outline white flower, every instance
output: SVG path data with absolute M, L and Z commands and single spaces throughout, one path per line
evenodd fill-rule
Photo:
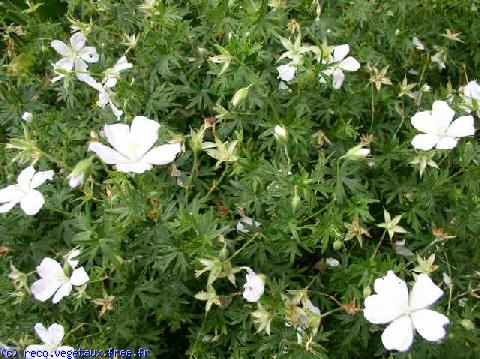
M 69 46 L 63 42 L 58 40 L 52 40 L 51 45 L 63 58 L 54 64 L 54 70 L 58 75 L 51 81 L 54 82 L 59 80 L 65 76 L 64 72 L 70 72 L 74 68 L 76 76 L 80 80 L 86 82 L 89 84 L 94 81 L 88 73 L 88 67 L 87 63 L 94 63 L 98 61 L 99 57 L 95 47 L 85 47 L 86 37 L 81 32 L 77 32 L 71 36 Z
M 33 120 L 33 114 L 29 112 L 24 112 L 22 116 L 22 120 L 23 120 L 28 123 L 32 122 Z
M 340 263 L 337 259 L 330 257 L 326 259 L 327 266 L 328 265 L 332 267 L 337 267 L 341 264 Z
M 359 62 L 354 58 L 352 56 L 346 57 L 350 49 L 348 44 L 345 44 L 333 47 L 332 53 L 326 61 L 324 61 L 325 64 L 330 65 L 328 69 L 324 70 L 322 73 L 327 76 L 333 76 L 333 85 L 334 89 L 340 89 L 342 85 L 345 78 L 343 71 L 357 71 L 360 67 Z M 325 80 L 321 74 L 320 79 L 320 83 L 325 83 Z
M 65 333 L 62 325 L 56 323 L 51 325 L 47 330 L 41 323 L 37 323 L 34 328 L 38 336 L 42 340 L 43 344 L 39 345 L 31 345 L 26 348 L 24 352 L 25 354 L 25 358 L 38 358 L 39 352 L 48 351 L 49 357 L 53 357 L 55 351 L 60 352 L 74 351 L 74 348 L 67 346 L 60 346 Z
M 158 133 L 160 125 L 155 121 L 149 119 L 144 116 L 136 116 L 133 120 L 131 127 L 125 124 L 105 125 L 104 132 L 108 142 L 112 145 L 113 149 L 98 142 L 92 142 L 89 147 L 89 150 L 95 152 L 105 163 L 115 165 L 118 172 L 123 172 L 143 173 L 151 169 L 153 165 L 161 165 L 171 163 L 180 151 L 180 143 L 176 143 L 163 145 L 152 148 L 158 138 Z
M 414 38 L 413 36 L 412 43 L 415 45 L 416 49 L 421 50 L 419 51 L 425 50 L 425 46 L 424 45 L 420 40 L 419 38 L 415 36 Z
M 117 82 L 117 80 L 120 76 L 120 72 L 124 71 L 128 69 L 132 68 L 133 65 L 127 61 L 126 57 L 122 56 L 117 62 L 114 66 L 113 68 L 110 68 L 104 71 L 104 75 L 103 82 L 105 86 L 110 88 L 115 86 Z
M 237 224 L 237 230 L 240 232 L 244 233 L 248 233 L 251 229 L 255 229 L 261 226 L 261 224 L 250 217 L 242 217 Z
M 72 272 L 70 277 L 68 277 L 61 265 L 54 259 L 47 257 L 43 259 L 41 263 L 36 269 L 41 278 L 32 284 L 31 291 L 36 300 L 43 302 L 53 296 L 53 303 L 57 303 L 64 297 L 70 294 L 74 286 L 80 286 L 88 282 L 89 278 L 83 267 L 77 268 L 78 260 L 72 259 L 80 254 L 80 251 L 74 249 L 67 257 L 67 263 L 71 268 Z
M 466 99 L 467 104 L 472 108 L 474 107 L 475 103 L 480 104 L 480 85 L 475 81 L 470 81 L 463 89 L 463 93 Z
M 42 207 L 45 201 L 43 195 L 35 189 L 43 184 L 47 180 L 52 180 L 54 173 L 52 170 L 46 171 L 35 172 L 33 165 L 24 169 L 17 178 L 17 184 L 8 186 L 0 190 L 0 205 L 0 213 L 5 213 L 9 211 L 18 203 L 20 203 L 20 205 L 25 214 L 30 215 L 35 215 Z
M 281 65 L 277 67 L 277 70 L 279 74 L 278 78 L 279 78 L 284 81 L 288 81 L 292 80 L 295 76 L 295 73 L 296 69 L 294 66 L 290 65 Z
M 264 284 L 265 286 L 264 280 L 261 276 L 257 275 L 253 270 L 248 267 L 242 267 L 247 271 L 246 278 L 246 282 L 244 286 L 243 297 L 249 302 L 257 302 L 264 293 Z
M 455 113 L 445 101 L 435 101 L 432 106 L 432 111 L 427 111 L 417 112 L 411 119 L 411 123 L 415 128 L 424 133 L 415 136 L 411 142 L 416 149 L 429 150 L 435 147 L 438 149 L 451 149 L 455 147 L 459 138 L 467 136 L 474 135 L 474 120 L 472 116 L 462 116 L 452 122 Z
M 103 108 L 108 104 L 117 119 L 118 121 L 123 114 L 123 111 L 119 109 L 118 108 L 115 104 L 112 99 L 115 95 L 115 93 L 109 87 L 97 83 L 98 87 L 94 87 L 98 90 L 99 97 L 99 101 L 98 99 L 97 104 L 100 108 Z
M 436 342 L 442 339 L 446 334 L 444 327 L 450 322 L 446 315 L 427 309 L 443 295 L 443 291 L 431 281 L 427 274 L 419 274 L 409 295 L 406 283 L 395 275 L 391 270 L 385 277 L 375 280 L 374 287 L 376 294 L 371 295 L 365 299 L 364 317 L 373 324 L 383 324 L 390 323 L 382 334 L 382 342 L 386 349 L 390 350 L 407 351 L 412 344 L 415 330 L 428 341 Z
M 287 131 L 285 127 L 280 125 L 276 125 L 274 129 L 274 133 L 275 137 L 279 140 L 284 141 L 287 139 Z

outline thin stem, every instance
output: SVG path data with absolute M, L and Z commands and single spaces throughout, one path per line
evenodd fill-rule
M 372 256 L 373 259 L 376 255 L 378 251 L 385 236 L 385 235 L 387 232 L 385 229 L 384 231 L 379 242 L 376 247 Z

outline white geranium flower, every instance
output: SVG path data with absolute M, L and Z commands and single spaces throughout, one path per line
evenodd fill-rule
M 44 182 L 53 178 L 54 173 L 53 170 L 36 172 L 32 165 L 24 169 L 17 178 L 17 184 L 8 186 L 0 190 L 0 213 L 5 213 L 9 211 L 18 203 L 20 203 L 20 205 L 25 214 L 30 215 L 34 215 L 39 212 L 45 201 L 43 195 L 35 189 L 44 183 Z
M 99 98 L 96 105 L 103 109 L 107 103 L 117 119 L 118 121 L 123 114 L 123 111 L 118 108 L 113 101 L 113 97 L 115 96 L 115 93 L 108 87 L 104 85 L 96 83 L 99 85 L 95 88 L 98 90 Z
M 111 88 L 115 86 L 117 82 L 117 80 L 120 76 L 120 72 L 124 71 L 128 69 L 132 68 L 132 64 L 128 62 L 125 56 L 122 56 L 116 63 L 113 68 L 108 68 L 110 69 L 105 70 L 104 74 L 103 83 L 104 83 L 106 87 Z
M 67 346 L 61 346 L 61 343 L 65 334 L 63 326 L 57 323 L 53 324 L 47 329 L 41 323 L 37 323 L 34 328 L 39 338 L 42 340 L 43 344 L 39 345 L 31 345 L 26 348 L 24 352 L 25 354 L 25 358 L 38 358 L 38 353 L 40 352 L 47 351 L 50 357 L 54 356 L 55 351 L 62 352 L 73 351 L 74 348 Z
M 326 259 L 326 264 L 330 266 L 331 267 L 337 267 L 341 264 L 340 263 L 337 259 L 330 257 Z
M 264 287 L 265 283 L 263 278 L 255 273 L 251 268 L 247 267 L 242 267 L 247 271 L 246 278 L 246 282 L 244 286 L 243 297 L 249 302 L 257 302 L 264 293 Z
M 65 76 L 64 72 L 69 72 L 74 69 L 76 75 L 79 80 L 86 82 L 90 84 L 94 81 L 88 73 L 88 67 L 87 63 L 94 63 L 98 61 L 99 57 L 94 47 L 85 46 L 86 38 L 81 32 L 77 32 L 70 37 L 70 45 L 67 45 L 63 42 L 58 40 L 52 40 L 51 45 L 63 58 L 54 64 L 54 71 L 58 74 L 51 82 L 56 82 Z
M 255 229 L 259 228 L 262 224 L 249 217 L 242 217 L 237 224 L 237 230 L 240 232 L 244 233 L 248 233 L 251 229 Z
M 434 147 L 438 149 L 451 149 L 455 147 L 459 138 L 467 136 L 474 135 L 474 120 L 472 116 L 462 116 L 452 122 L 455 113 L 445 101 L 435 101 L 432 106 L 432 111 L 427 111 L 417 112 L 411 119 L 411 123 L 415 128 L 424 133 L 415 136 L 411 142 L 416 149 L 429 150 Z
M 466 101 L 470 108 L 474 108 L 476 103 L 477 105 L 480 104 L 480 85 L 475 81 L 470 81 L 463 89 L 463 93 L 465 97 Z
M 413 36 L 412 42 L 416 48 L 417 49 L 421 51 L 425 50 L 425 46 L 424 45 L 419 38 L 415 36 L 414 38 Z
M 354 57 L 350 56 L 346 57 L 348 54 L 350 49 L 348 44 L 345 44 L 333 47 L 332 53 L 326 61 L 322 62 L 330 67 L 322 72 L 326 76 L 332 76 L 333 80 L 333 85 L 334 89 L 340 89 L 342 85 L 345 78 L 343 71 L 348 71 L 352 72 L 356 71 L 360 68 L 360 64 Z M 320 79 L 320 83 L 325 83 L 325 80 L 321 74 Z
M 29 112 L 24 112 L 22 116 L 22 120 L 28 123 L 32 122 L 33 120 L 33 114 Z
M 287 140 L 287 131 L 285 127 L 281 125 L 276 125 L 274 129 L 274 135 L 278 140 L 283 141 Z
M 288 81 L 292 80 L 295 76 L 296 69 L 294 66 L 290 65 L 281 65 L 277 67 L 277 70 L 279 74 L 278 77 L 279 78 L 284 81 Z
M 158 133 L 160 125 L 155 121 L 151 120 L 144 116 L 136 116 L 133 121 L 131 126 L 124 124 L 105 125 L 104 132 L 108 142 L 112 145 L 113 149 L 98 142 L 92 142 L 89 147 L 89 150 L 95 152 L 106 164 L 116 165 L 117 171 L 122 172 L 144 173 L 146 171 L 151 169 L 153 165 L 161 165 L 171 163 L 180 151 L 180 143 L 176 143 L 163 145 L 152 148 L 158 138 Z
M 74 286 L 81 286 L 89 281 L 89 277 L 83 267 L 76 268 L 78 261 L 73 259 L 80 254 L 80 250 L 74 250 L 68 255 L 66 260 L 72 271 L 71 275 L 69 278 L 61 266 L 55 259 L 47 257 L 43 259 L 41 263 L 36 269 L 41 278 L 32 284 L 31 291 L 36 300 L 43 302 L 53 296 L 53 303 L 57 303 L 64 297 L 70 294 Z
M 432 281 L 426 274 L 421 274 L 416 277 L 416 281 L 409 295 L 406 283 L 395 275 L 391 270 L 387 275 L 375 281 L 374 286 L 376 294 L 368 296 L 365 300 L 364 317 L 373 324 L 383 324 L 390 323 L 382 334 L 382 342 L 386 349 L 390 350 L 407 351 L 412 344 L 415 330 L 428 341 L 435 342 L 440 341 L 446 334 L 444 327 L 449 323 L 449 319 L 441 313 L 427 309 L 443 295 L 443 291 L 437 286 Z

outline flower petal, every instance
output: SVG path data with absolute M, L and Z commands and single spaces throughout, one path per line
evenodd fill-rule
M 160 126 L 158 122 L 151 120 L 144 116 L 136 116 L 133 120 L 130 130 L 130 138 L 132 142 L 136 144 L 135 149 L 135 158 L 141 158 L 154 144 L 158 138 L 158 133 Z
M 436 146 L 437 149 L 453 149 L 456 145 L 458 141 L 459 140 L 453 137 L 452 137 L 444 136 L 446 137 L 442 137 L 438 142 Z
M 343 60 L 349 52 L 350 49 L 348 44 L 345 44 L 337 46 L 334 48 L 333 55 L 334 61 L 339 62 Z
M 114 70 L 118 73 L 119 73 L 125 70 L 132 68 L 133 65 L 130 63 L 128 61 L 126 57 L 127 56 L 122 56 L 117 62 L 114 66 Z
M 71 53 L 71 49 L 63 42 L 58 40 L 53 40 L 51 43 L 52 49 L 53 47 L 56 51 L 58 53 L 64 57 L 68 57 Z
M 75 286 L 80 286 L 88 282 L 89 281 L 89 277 L 85 271 L 83 266 L 79 268 L 74 270 L 72 274 L 70 279 L 70 283 Z
M 17 178 L 17 182 L 20 187 L 23 191 L 27 192 L 31 189 L 30 188 L 31 181 L 35 173 L 35 168 L 34 170 L 33 166 L 30 166 L 21 171 Z
M 443 101 L 435 101 L 432 106 L 432 117 L 434 121 L 439 129 L 446 130 L 450 124 L 455 114 L 455 113 L 450 107 L 447 102 Z
M 381 324 L 390 322 L 402 315 L 408 305 L 408 290 L 405 282 L 396 276 L 393 271 L 389 271 L 384 277 L 377 279 L 374 284 L 374 289 L 377 294 L 369 296 L 365 300 L 364 317 L 370 322 L 376 324 Z
M 37 280 L 33 283 L 30 289 L 35 299 L 43 302 L 47 300 L 54 295 L 57 291 L 64 283 L 64 281 L 59 280 L 53 277 L 48 277 Z
M 41 185 L 46 181 L 48 180 L 52 180 L 54 175 L 54 171 L 53 170 L 49 170 L 47 171 L 42 171 L 35 173 L 33 177 L 32 178 L 30 185 L 30 189 L 34 189 Z
M 42 323 L 36 323 L 36 326 L 35 324 L 34 329 L 38 336 L 42 341 L 45 344 L 50 344 L 52 343 L 50 339 L 51 339 L 48 331 L 44 326 Z
M 116 167 L 117 171 L 127 173 L 136 173 L 141 174 L 148 170 L 152 169 L 152 165 L 148 163 L 141 161 L 137 161 L 139 162 L 134 162 L 117 164 Z
M 75 62 L 75 74 L 78 79 L 83 82 L 90 86 L 98 91 L 102 91 L 102 87 L 100 83 L 99 83 L 92 77 L 88 71 L 88 66 L 84 61 L 80 59 L 76 59 Z
M 342 70 L 351 71 L 356 71 L 360 68 L 360 64 L 354 57 L 350 56 L 345 59 L 338 65 Z
M 55 260 L 49 257 L 45 257 L 40 264 L 40 265 L 37 266 L 36 270 L 40 277 L 43 278 L 53 277 L 62 278 L 64 282 L 68 279 L 66 277 L 60 264 Z
M 409 305 L 412 310 L 422 309 L 434 303 L 443 295 L 443 291 L 436 285 L 433 282 L 428 275 L 422 273 L 417 276 L 415 283 L 411 291 L 410 296 Z
M 14 201 L 10 202 L 8 202 L 5 204 L 0 206 L 0 213 L 6 213 L 10 211 L 18 202 Z
M 474 126 L 474 120 L 473 116 L 462 116 L 457 119 L 453 121 L 447 130 L 446 135 L 453 137 L 462 137 L 474 135 L 475 131 Z
M 333 85 L 334 89 L 340 89 L 342 85 L 345 78 L 345 77 L 341 69 L 340 68 L 336 68 L 333 73 Z
M 70 294 L 72 290 L 72 286 L 70 282 L 67 282 L 63 284 L 62 285 L 55 294 L 53 298 L 53 302 L 54 304 L 58 303 L 61 299 Z
M 86 38 L 81 32 L 77 32 L 71 36 L 70 41 L 71 45 L 73 50 L 77 52 L 79 51 L 85 46 Z
M 81 254 L 81 251 L 77 249 L 73 250 L 72 250 L 67 256 L 66 260 L 72 269 L 75 269 L 79 262 L 79 260 L 73 259 L 77 257 Z
M 90 63 L 94 63 L 98 61 L 99 60 L 99 56 L 97 52 L 95 47 L 84 47 L 84 48 L 80 50 L 79 55 L 81 59 L 85 61 Z
M 56 346 L 60 345 L 65 333 L 63 326 L 57 323 L 53 323 L 48 329 L 49 337 L 50 335 L 51 344 Z
M 415 136 L 411 142 L 414 148 L 424 150 L 429 150 L 433 148 L 437 143 L 440 139 L 440 137 L 436 135 L 430 134 L 420 134 Z
M 0 189 L 0 203 L 15 202 L 19 202 L 24 195 L 24 194 L 18 187 L 17 185 L 10 185 L 2 189 Z
M 425 309 L 416 311 L 411 314 L 412 321 L 415 328 L 419 333 L 424 338 L 429 341 L 438 341 L 445 337 L 446 332 L 444 327 L 449 324 L 449 319 L 444 315 L 432 310 Z
M 175 160 L 175 158 L 180 151 L 181 150 L 180 143 L 175 143 L 173 144 L 168 144 L 155 147 L 153 149 L 146 153 L 142 160 L 148 163 L 158 165 L 162 165 L 167 164 Z
M 25 214 L 30 215 L 34 215 L 39 212 L 45 202 L 45 200 L 43 196 L 39 191 L 35 190 L 32 190 L 28 192 L 28 194 L 20 200 L 20 205 Z
M 382 334 L 381 338 L 384 346 L 387 350 L 397 350 L 402 352 L 407 351 L 410 347 L 413 341 L 413 336 L 414 334 L 412 326 L 412 322 L 408 316 L 403 316 L 396 320 L 389 325 Z
M 98 142 L 92 142 L 89 146 L 89 150 L 94 152 L 107 164 L 116 164 L 130 161 L 128 159 L 118 152 L 109 147 L 102 144 Z
M 418 130 L 424 133 L 431 134 L 437 134 L 436 132 L 437 128 L 430 112 L 431 111 L 420 111 L 422 112 L 417 112 L 411 119 L 411 124 Z
M 130 129 L 128 125 L 124 124 L 115 124 L 111 125 L 104 125 L 104 132 L 106 136 L 108 141 L 112 146 L 116 150 L 126 157 L 130 157 L 131 153 L 129 146 L 131 141 L 130 136 Z
M 65 71 L 72 71 L 74 64 L 74 63 L 73 59 L 67 58 L 62 58 L 54 64 L 54 71 L 60 69 L 64 70 Z

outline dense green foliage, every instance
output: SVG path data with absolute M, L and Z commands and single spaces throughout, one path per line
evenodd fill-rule
M 137 0 L 48 0 L 38 7 L 8 1 L 0 3 L 0 23 L 3 33 L 0 78 L 0 189 L 14 183 L 21 170 L 32 163 L 40 170 L 54 169 L 55 177 L 40 188 L 46 202 L 38 214 L 27 217 L 18 206 L 0 217 L 0 343 L 20 348 L 39 342 L 33 330 L 34 323 L 61 323 L 66 329 L 65 343 L 78 348 L 148 348 L 156 358 L 388 358 L 480 358 L 480 239 L 480 145 L 474 136 L 462 138 L 454 149 L 427 152 L 414 149 L 410 142 L 418 132 L 409 121 L 417 111 L 430 109 L 434 100 L 448 100 L 457 117 L 463 115 L 460 87 L 480 76 L 478 0 L 233 1 L 205 0 L 155 2 L 150 9 Z M 67 177 L 78 162 L 93 155 L 87 145 L 108 124 L 118 123 L 109 108 L 96 107 L 97 91 L 74 78 L 52 83 L 53 64 L 61 58 L 49 44 L 55 39 L 67 42 L 74 26 L 82 31 L 101 58 L 88 66 L 97 79 L 124 54 L 134 66 L 122 74 L 116 86 L 116 103 L 125 113 L 120 122 L 129 124 L 134 116 L 143 115 L 160 122 L 160 143 L 180 139 L 183 149 L 174 162 L 136 175 L 118 172 L 95 156 L 84 185 L 71 190 Z M 442 344 L 429 343 L 417 335 L 409 353 L 386 352 L 380 339 L 383 328 L 366 322 L 361 310 L 375 280 L 390 270 L 411 283 L 415 272 L 426 272 L 446 292 L 434 309 L 450 317 L 449 333 Z M 279 36 L 320 47 L 349 43 L 350 53 L 362 64 L 357 72 L 346 72 L 342 89 L 334 90 L 330 81 L 319 83 L 319 74 L 326 68 L 307 52 L 287 90 L 279 89 L 277 65 L 284 48 Z M 91 280 L 58 303 L 35 301 L 28 289 L 38 277 L 35 269 L 46 256 L 59 260 L 76 246 L 82 251 L 80 260 Z M 297 343 L 297 331 L 288 323 L 294 291 L 302 291 L 321 311 L 320 322 L 310 325 L 301 345 Z M 246 273 L 228 269 L 246 266 L 265 276 L 265 291 L 259 303 L 248 303 L 241 297 Z M 237 141 L 232 156 L 223 162 L 197 145 L 217 139 L 221 143 Z M 395 233 L 392 240 L 382 226 L 385 210 L 393 216 L 402 215 L 399 223 L 408 233 Z M 221 261 L 215 282 L 207 284 L 207 273 L 194 275 L 204 268 L 200 259 Z M 371 149 L 368 159 L 344 157 L 348 150 L 361 143 Z M 236 225 L 243 215 L 262 223 L 257 230 L 239 232 Z M 209 311 L 196 294 L 213 288 L 217 295 Z M 428 154 L 438 167 L 427 166 L 421 177 L 415 158 Z M 252 313 L 264 309 L 270 317 L 270 336 Z M 447 56 L 444 70 L 431 59 L 439 52 Z M 211 60 L 222 53 L 230 55 L 228 67 Z M 414 255 L 406 255 L 394 241 L 402 238 Z M 286 140 L 274 136 L 275 125 L 286 127 Z M 245 96 L 235 107 L 231 98 L 246 86 Z M 417 35 L 426 47 L 423 51 L 416 49 L 411 39 Z M 24 112 L 33 112 L 34 120 L 28 124 L 20 119 Z M 339 267 L 325 265 L 328 257 L 339 259 Z M 226 278 L 229 272 L 236 277 L 236 287 Z

